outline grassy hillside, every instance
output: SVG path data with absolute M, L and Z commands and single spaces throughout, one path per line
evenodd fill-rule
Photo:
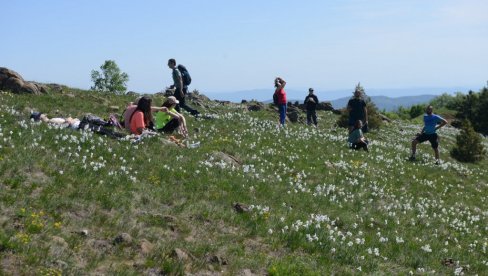
M 131 98 L 70 90 L 66 93 L 37 96 L 0 93 L 0 269 L 5 274 L 60 275 L 85 274 L 168 275 L 191 274 L 261 275 L 394 274 L 488 274 L 488 203 L 488 163 L 461 164 L 447 156 L 458 130 L 447 127 L 440 130 L 442 166 L 435 166 L 429 144 L 419 145 L 417 162 L 407 162 L 410 140 L 421 126 L 407 122 L 396 121 L 369 135 L 371 149 L 370 153 L 350 151 L 346 146 L 346 130 L 333 127 L 337 117 L 331 113 L 319 112 L 319 129 L 289 123 L 286 129 L 277 129 L 277 115 L 269 111 L 249 112 L 240 105 L 219 105 L 209 101 L 205 112 L 212 120 L 188 118 L 191 142 L 199 141 L 202 146 L 192 149 L 175 146 L 162 136 L 148 138 L 135 145 L 126 140 L 119 141 L 88 132 L 75 131 L 32 122 L 28 118 L 31 109 L 47 112 L 55 116 L 80 116 L 89 112 L 105 117 L 115 105 L 121 110 Z M 162 104 L 162 98 L 154 97 L 156 105 Z M 233 156 L 236 160 L 227 160 L 224 154 Z

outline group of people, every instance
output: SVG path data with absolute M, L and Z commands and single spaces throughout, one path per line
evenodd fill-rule
M 124 127 L 133 134 L 138 135 L 142 134 L 146 130 L 152 130 L 165 133 L 171 133 L 178 129 L 185 139 L 188 135 L 188 131 L 185 117 L 180 113 L 182 108 L 195 117 L 200 116 L 200 113 L 186 104 L 185 98 L 188 91 L 188 87 L 191 82 L 191 78 L 185 66 L 177 64 L 175 59 L 169 59 L 167 65 L 172 71 L 173 85 L 169 88 L 173 90 L 173 96 L 167 97 L 161 107 L 153 107 L 151 98 L 147 97 L 142 97 L 135 103 L 130 103 L 123 114 L 124 120 Z
M 89 128 L 95 132 L 117 138 L 125 136 L 124 134 L 114 131 L 109 127 L 114 126 L 120 129 L 124 128 L 132 134 L 139 136 L 145 132 L 152 133 L 158 132 L 163 133 L 171 133 L 178 131 L 184 138 L 188 138 L 188 131 L 185 117 L 179 112 L 184 109 L 197 118 L 201 113 L 186 104 L 185 99 L 191 79 L 187 70 L 183 65 L 177 65 L 175 59 L 168 59 L 168 66 L 172 71 L 173 84 L 170 88 L 173 92 L 173 96 L 168 96 L 160 107 L 152 106 L 152 99 L 146 96 L 138 98 L 135 102 L 129 103 L 122 115 L 121 120 L 112 115 L 107 121 L 101 118 L 90 114 L 86 115 L 82 120 L 74 118 L 48 118 L 46 114 L 35 112 L 31 113 L 31 119 L 74 129 Z
M 363 97 L 363 91 L 359 84 L 354 92 L 354 96 L 348 101 L 347 110 L 349 114 L 348 121 L 348 143 L 350 148 L 356 150 L 362 149 L 369 152 L 369 142 L 364 134 L 369 131 L 368 120 L 368 115 L 367 104 Z M 423 118 L 424 124 L 423 128 L 416 135 L 412 140 L 411 147 L 411 155 L 409 159 L 412 161 L 416 161 L 416 148 L 419 143 L 429 141 L 434 151 L 435 159 L 435 164 L 440 165 L 439 146 L 439 138 L 436 131 L 446 125 L 447 121 L 439 115 L 433 113 L 433 107 L 429 105 Z M 287 103 L 285 88 L 286 82 L 281 77 L 277 77 L 274 81 L 275 91 L 273 97 L 278 108 L 279 114 L 279 122 L 281 127 L 285 127 Z M 317 121 L 316 108 L 319 101 L 317 97 L 314 93 L 314 89 L 310 87 L 309 92 L 304 101 L 307 117 L 307 124 L 317 127 Z
M 124 120 L 123 123 L 125 128 L 133 134 L 140 135 L 147 130 L 151 130 L 164 133 L 171 133 L 178 129 L 184 138 L 188 136 L 188 132 L 186 124 L 186 120 L 184 116 L 176 110 L 177 105 L 181 102 L 173 96 L 170 96 L 166 98 L 161 107 L 156 107 L 152 106 L 152 99 L 145 96 L 138 99 L 136 103 L 129 103 L 123 115 Z
M 180 113 L 182 108 L 195 117 L 199 117 L 200 113 L 186 104 L 185 97 L 188 92 L 188 86 L 192 81 L 186 68 L 182 65 L 177 65 L 175 59 L 169 59 L 167 65 L 172 71 L 173 85 L 169 88 L 173 90 L 173 95 L 166 98 L 161 107 L 152 107 L 152 99 L 146 96 L 138 98 L 136 102 L 131 102 L 124 111 L 122 125 L 114 118 L 109 118 L 113 125 L 123 127 L 135 135 L 140 135 L 149 130 L 164 133 L 172 133 L 177 130 L 185 138 L 189 137 L 185 117 Z M 367 104 L 363 97 L 362 87 L 358 84 L 352 98 L 348 101 L 347 108 L 349 114 L 348 123 L 348 142 L 351 149 L 369 151 L 369 142 L 364 135 L 368 130 L 368 117 Z M 424 126 L 418 134 L 412 139 L 410 160 L 416 160 L 416 146 L 420 143 L 429 141 L 435 153 L 436 164 L 440 164 L 439 151 L 439 138 L 436 131 L 447 124 L 446 120 L 433 112 L 433 107 L 429 105 L 424 116 Z M 279 123 L 280 127 L 285 127 L 287 108 L 287 98 L 285 90 L 286 82 L 282 77 L 276 77 L 274 81 L 275 91 L 272 99 L 278 107 L 279 117 Z M 319 102 L 318 98 L 314 93 L 314 89 L 310 88 L 304 102 L 307 120 L 307 124 L 317 127 L 317 118 L 316 109 Z M 70 127 L 77 128 L 83 125 L 84 120 L 69 118 L 54 118 L 50 119 L 44 114 L 38 113 L 30 116 L 36 120 L 58 124 L 66 124 Z

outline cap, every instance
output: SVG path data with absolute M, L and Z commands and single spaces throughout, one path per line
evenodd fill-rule
M 170 95 L 167 99 L 168 101 L 172 103 L 179 104 L 179 101 L 175 98 L 177 97 L 171 96 Z

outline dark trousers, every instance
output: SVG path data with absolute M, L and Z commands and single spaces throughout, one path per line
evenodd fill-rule
M 366 139 L 366 142 L 353 143 L 351 146 L 352 149 L 356 150 L 360 150 L 361 148 L 365 150 L 365 151 L 369 151 L 368 148 L 368 142 Z
M 159 132 L 168 133 L 166 134 L 172 133 L 179 127 L 180 123 L 178 119 L 176 118 L 172 118 L 163 128 L 156 130 Z
M 317 125 L 317 119 L 316 110 L 314 109 L 307 109 L 306 113 L 307 117 L 307 124 L 309 125 L 313 123 L 315 125 Z
M 188 87 L 183 87 L 182 91 L 183 96 L 178 90 L 178 88 L 175 92 L 175 97 L 179 102 L 179 104 L 174 108 L 179 112 L 181 112 L 181 109 L 183 109 L 190 113 L 191 115 L 195 116 L 199 114 L 199 112 L 195 109 L 194 109 L 187 105 L 185 101 L 185 97 L 188 91 Z

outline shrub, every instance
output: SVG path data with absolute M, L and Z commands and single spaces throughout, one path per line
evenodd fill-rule
M 451 155 L 456 159 L 462 162 L 476 162 L 481 160 L 484 158 L 485 150 L 481 142 L 481 138 L 480 134 L 476 132 L 469 121 L 465 120 L 462 125 L 462 129 L 460 133 L 456 137 L 456 143 L 455 147 L 451 151 Z
M 103 92 L 107 92 L 117 94 L 123 94 L 127 89 L 126 84 L 129 79 L 128 75 L 120 70 L 115 61 L 111 60 L 106 60 L 104 64 L 100 66 L 101 72 L 92 69 L 91 76 L 92 80 L 94 84 L 91 88 L 93 90 L 97 90 Z
M 426 106 L 422 104 L 417 104 L 419 105 L 415 105 L 411 106 L 409 113 L 410 118 L 412 119 L 417 117 L 425 113 Z

